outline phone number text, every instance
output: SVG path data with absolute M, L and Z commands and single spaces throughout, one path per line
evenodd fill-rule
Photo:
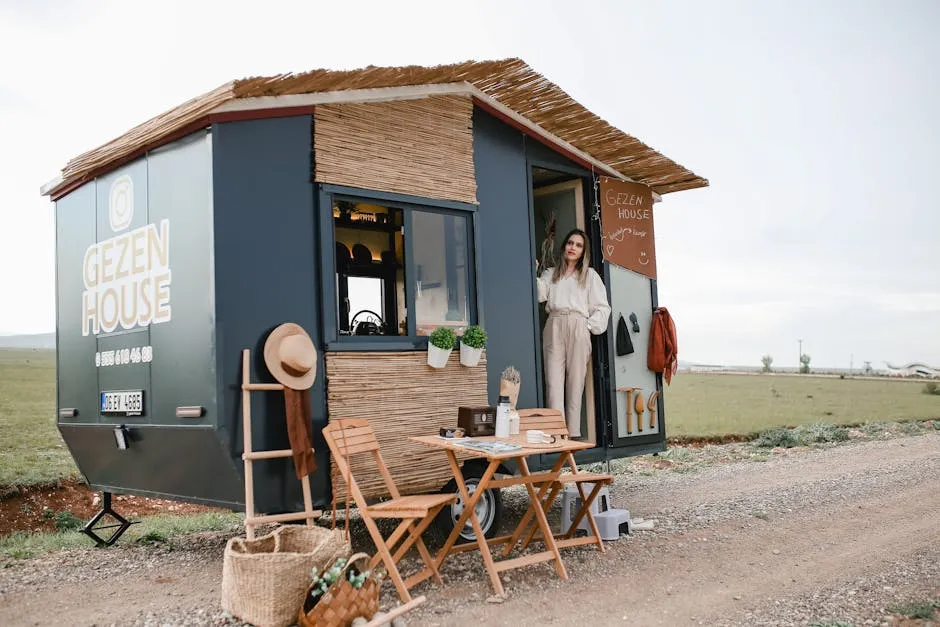
M 95 352 L 95 363 L 96 367 L 101 367 L 118 366 L 130 364 L 150 363 L 153 358 L 153 351 L 152 346 L 145 346 L 141 347 L 137 347 Z

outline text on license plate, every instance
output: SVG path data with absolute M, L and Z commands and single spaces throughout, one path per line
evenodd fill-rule
M 103 413 L 119 413 L 127 415 L 141 415 L 143 407 L 142 397 L 143 395 L 143 390 L 132 390 L 128 391 L 101 392 L 100 397 L 100 411 Z

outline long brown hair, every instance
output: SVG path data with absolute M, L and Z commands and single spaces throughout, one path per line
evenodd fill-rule
M 552 277 L 552 283 L 557 282 L 562 278 L 567 267 L 567 263 L 564 256 L 564 251 L 570 238 L 575 235 L 581 236 L 584 245 L 582 255 L 577 262 L 576 267 L 578 282 L 581 287 L 585 286 L 590 266 L 590 246 L 588 238 L 585 232 L 581 229 L 575 228 L 568 232 L 563 241 L 561 248 L 561 262 L 555 268 Z

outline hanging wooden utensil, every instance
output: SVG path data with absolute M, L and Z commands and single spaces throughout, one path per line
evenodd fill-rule
M 635 397 L 635 407 L 636 415 L 638 426 L 638 431 L 642 432 L 644 427 L 643 423 L 644 403 L 644 398 L 641 390 L 637 389 Z
M 660 394 L 659 390 L 651 394 L 648 400 L 647 407 L 650 413 L 649 429 L 656 428 L 657 401 Z
M 618 392 L 626 392 L 626 420 L 627 434 L 630 435 L 633 431 L 633 392 L 634 388 L 630 387 L 617 388 Z

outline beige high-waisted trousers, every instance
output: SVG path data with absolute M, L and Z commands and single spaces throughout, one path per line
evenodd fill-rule
M 543 333 L 543 360 L 546 382 L 548 408 L 562 410 L 565 417 L 570 437 L 581 437 L 581 405 L 588 365 L 591 353 L 590 334 L 585 316 L 575 312 L 552 312 L 547 319 Z

